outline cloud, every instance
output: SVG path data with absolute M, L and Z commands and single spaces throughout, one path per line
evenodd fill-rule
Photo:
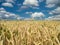
M 39 9 L 39 7 L 35 6 L 29 6 L 30 8 L 35 9 Z
M 39 6 L 38 1 L 36 0 L 25 0 L 23 3 L 23 5 L 30 5 L 35 6 Z
M 33 20 L 30 18 L 24 18 L 24 20 Z
M 46 0 L 46 4 L 56 4 L 58 1 L 59 0 Z
M 26 6 L 21 6 L 21 9 L 25 9 L 29 7 Z
M 14 0 L 4 0 L 9 3 L 14 3 Z
M 13 13 L 7 12 L 4 8 L 0 8 L 0 19 L 21 19 L 23 17 L 20 17 L 20 16 Z
M 0 11 L 5 11 L 5 9 L 4 8 L 0 8 Z
M 45 6 L 50 8 L 55 6 L 55 4 L 48 4 Z
M 39 2 L 43 2 L 45 0 L 39 0 Z
M 4 2 L 11 3 L 15 3 L 16 0 L 0 0 L 0 2 Z
M 46 0 L 46 7 L 49 7 L 50 8 L 55 6 L 59 1 L 60 0 Z
M 56 15 L 54 16 L 50 16 L 44 20 L 60 20 L 60 15 Z
M 36 13 L 32 13 L 31 17 L 33 18 L 40 17 L 38 18 L 44 17 L 44 14 L 41 12 L 34 12 Z
M 49 12 L 49 14 L 54 15 L 59 15 L 60 13 L 60 7 L 57 7 L 57 8 Z
M 17 17 L 17 20 L 23 20 L 25 18 L 23 17 Z
M 16 10 L 19 12 L 23 10 L 28 9 L 28 7 L 26 6 L 22 6 L 18 8 L 20 9 Z
M 52 15 L 48 17 L 47 20 L 60 20 L 60 7 L 57 7 L 57 8 L 49 12 L 49 14 L 50 14 Z
M 12 3 L 2 3 L 2 6 L 11 7 L 13 7 Z
M 26 12 L 26 14 L 32 14 L 32 12 Z
M 60 6 L 60 0 L 57 1 L 59 2 L 55 5 Z
M 35 13 L 31 12 L 27 12 L 24 14 L 29 14 L 31 16 L 27 18 L 24 18 L 24 20 L 42 20 L 46 17 L 45 16 L 42 12 L 33 12 Z

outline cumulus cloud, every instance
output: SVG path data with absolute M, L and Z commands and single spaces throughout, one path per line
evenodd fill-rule
M 57 7 L 57 8 L 49 12 L 49 14 L 50 14 L 52 15 L 48 17 L 47 20 L 60 20 L 60 7 Z
M 0 2 L 4 2 L 2 4 L 2 6 L 10 7 L 13 7 L 13 3 L 14 5 L 16 0 L 1 0 Z
M 5 1 L 10 3 L 14 3 L 14 0 L 5 0 Z
M 21 19 L 23 17 L 20 17 L 20 16 L 13 13 L 7 12 L 4 8 L 0 8 L 0 19 L 19 19 L 17 18 Z
M 55 4 L 48 4 L 45 6 L 50 8 L 55 6 Z
M 36 12 L 31 14 L 31 18 L 37 20 L 43 20 L 45 16 L 42 12 Z
M 39 2 L 43 2 L 45 0 L 39 0 Z
M 25 9 L 29 7 L 26 6 L 21 6 L 21 9 Z
M 20 9 L 16 10 L 19 12 L 25 9 L 29 9 L 28 8 L 27 6 L 22 6 L 18 8 Z
M 34 14 L 33 12 L 31 16 L 34 18 L 35 17 L 44 17 L 44 14 L 41 12 L 35 12 Z
M 60 0 L 57 1 L 59 2 L 55 5 L 60 6 Z
M 50 16 L 44 20 L 60 20 L 60 15 L 56 15 L 54 16 Z
M 13 3 L 14 5 L 16 0 L 0 0 L 0 2 L 12 3 Z
M 0 8 L 0 11 L 5 11 L 5 9 L 4 8 Z
M 17 17 L 17 20 L 23 20 L 25 18 L 23 17 Z
M 46 0 L 46 7 L 49 7 L 50 8 L 55 6 L 59 1 L 60 0 Z
M 24 20 L 33 20 L 30 18 L 24 18 Z
M 26 14 L 32 14 L 32 12 L 26 12 Z
M 2 3 L 2 6 L 13 7 L 12 3 Z
M 35 13 L 31 12 L 27 12 L 25 13 L 31 15 L 31 17 L 29 18 L 25 18 L 25 20 L 41 20 L 45 18 L 45 15 L 41 12 L 33 12 Z
M 46 0 L 46 4 L 54 4 L 58 2 L 58 0 Z
M 23 3 L 23 5 L 30 5 L 35 6 L 39 6 L 38 1 L 39 0 L 25 0 Z
M 57 8 L 49 12 L 49 14 L 55 15 L 59 15 L 60 13 L 60 7 L 57 7 Z
M 39 9 L 39 7 L 35 6 L 29 6 L 30 8 L 35 9 Z
M 6 2 L 13 3 L 17 0 L 0 0 L 0 2 Z

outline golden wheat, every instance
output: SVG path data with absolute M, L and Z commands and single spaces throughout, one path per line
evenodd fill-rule
M 0 21 L 0 45 L 60 45 L 60 21 Z

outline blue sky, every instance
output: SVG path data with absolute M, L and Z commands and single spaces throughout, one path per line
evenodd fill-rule
M 36 20 L 43 20 L 41 19 L 48 20 L 54 20 L 52 19 L 56 20 L 60 20 L 60 0 L 0 0 L 0 19 L 16 19 L 21 20 L 19 19 L 28 20 L 34 19 L 34 20 L 38 19 Z

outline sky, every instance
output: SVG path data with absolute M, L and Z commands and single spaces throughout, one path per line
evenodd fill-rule
M 60 0 L 0 0 L 0 19 L 5 19 L 18 20 L 60 20 Z

